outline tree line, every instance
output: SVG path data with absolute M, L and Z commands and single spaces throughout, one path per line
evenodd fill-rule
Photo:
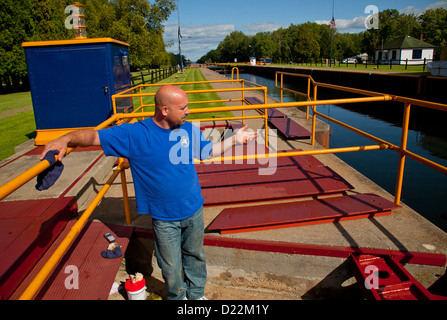
M 175 9 L 175 0 L 158 0 L 153 3 L 146 0 L 80 0 L 85 7 L 85 15 L 88 38 L 108 37 L 125 42 L 130 44 L 129 50 L 131 70 L 142 68 L 154 68 L 170 63 L 170 56 L 166 50 L 166 45 L 163 39 L 164 23 Z M 65 29 L 65 19 L 69 16 L 65 12 L 66 7 L 75 2 L 71 0 L 0 0 L 0 24 L 2 28 L 0 35 L 0 89 L 18 88 L 22 84 L 28 86 L 27 69 L 22 43 L 30 41 L 59 40 L 74 39 L 73 30 Z
M 439 59 L 440 47 L 447 45 L 447 10 L 442 8 L 426 10 L 422 15 L 408 14 L 401 14 L 398 10 L 390 9 L 379 12 L 379 28 L 367 30 L 359 33 L 342 33 L 332 30 L 330 25 L 319 24 L 308 22 L 297 25 L 292 24 L 287 28 L 281 28 L 272 32 L 262 32 L 250 37 L 239 31 L 234 31 L 221 42 L 215 50 L 211 50 L 197 61 L 198 63 L 213 62 L 232 62 L 236 60 L 240 62 L 248 62 L 251 55 L 260 58 L 270 57 L 273 63 L 292 63 L 318 61 L 330 58 L 331 54 L 331 33 L 332 31 L 332 58 L 338 60 L 365 53 L 372 57 L 376 48 L 382 44 L 395 38 L 408 35 L 419 39 L 422 35 L 424 41 L 437 46 L 435 50 L 435 59 Z

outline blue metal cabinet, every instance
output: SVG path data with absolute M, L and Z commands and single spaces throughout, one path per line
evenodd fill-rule
M 57 129 L 95 127 L 113 114 L 111 96 L 131 87 L 128 44 L 109 38 L 98 38 L 94 39 L 50 41 L 31 42 L 23 43 L 25 51 L 37 131 Z M 117 112 L 132 112 L 133 108 L 131 99 L 117 99 Z

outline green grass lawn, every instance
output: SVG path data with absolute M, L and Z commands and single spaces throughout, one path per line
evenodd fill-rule
M 21 92 L 16 93 L 0 95 L 0 161 L 10 156 L 15 153 L 14 148 L 18 145 L 30 139 L 35 137 L 36 131 L 33 110 L 28 110 L 32 105 L 31 95 L 30 92 Z
M 2 113 L 8 110 L 20 109 L 21 108 L 30 106 L 31 108 L 32 104 L 31 95 L 29 91 L 27 92 L 22 92 L 14 93 L 10 94 L 0 95 L 0 117 L 2 117 L 1 114 Z

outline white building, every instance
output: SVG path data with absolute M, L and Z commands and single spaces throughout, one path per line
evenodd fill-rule
M 404 65 L 408 62 L 408 65 L 415 64 L 423 64 L 424 62 L 429 62 L 433 60 L 435 46 L 428 43 L 409 36 L 404 36 L 395 39 L 387 43 L 385 43 L 375 50 L 375 61 L 381 64 L 400 64 Z

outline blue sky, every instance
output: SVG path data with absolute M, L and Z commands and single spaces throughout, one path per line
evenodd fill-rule
M 179 0 L 180 25 L 183 37 L 182 42 L 182 53 L 189 59 L 195 61 L 212 49 L 216 49 L 218 44 L 229 34 L 234 31 L 241 31 L 247 35 L 253 35 L 260 32 L 277 30 L 282 27 L 286 28 L 291 24 L 300 24 L 308 21 L 328 24 L 332 16 L 332 0 L 275 0 Z M 347 0 L 343 1 L 335 0 L 335 6 L 334 15 L 338 32 L 360 32 L 365 30 L 364 22 L 369 13 L 365 13 L 365 8 L 369 5 L 374 5 L 381 11 L 387 9 L 396 9 L 402 13 L 412 13 L 419 15 L 428 9 L 442 7 L 447 9 L 447 0 L 438 1 L 434 0 Z M 165 25 L 164 41 L 174 43 L 167 51 L 178 53 L 178 41 L 177 37 L 178 19 L 178 12 L 174 11 Z

